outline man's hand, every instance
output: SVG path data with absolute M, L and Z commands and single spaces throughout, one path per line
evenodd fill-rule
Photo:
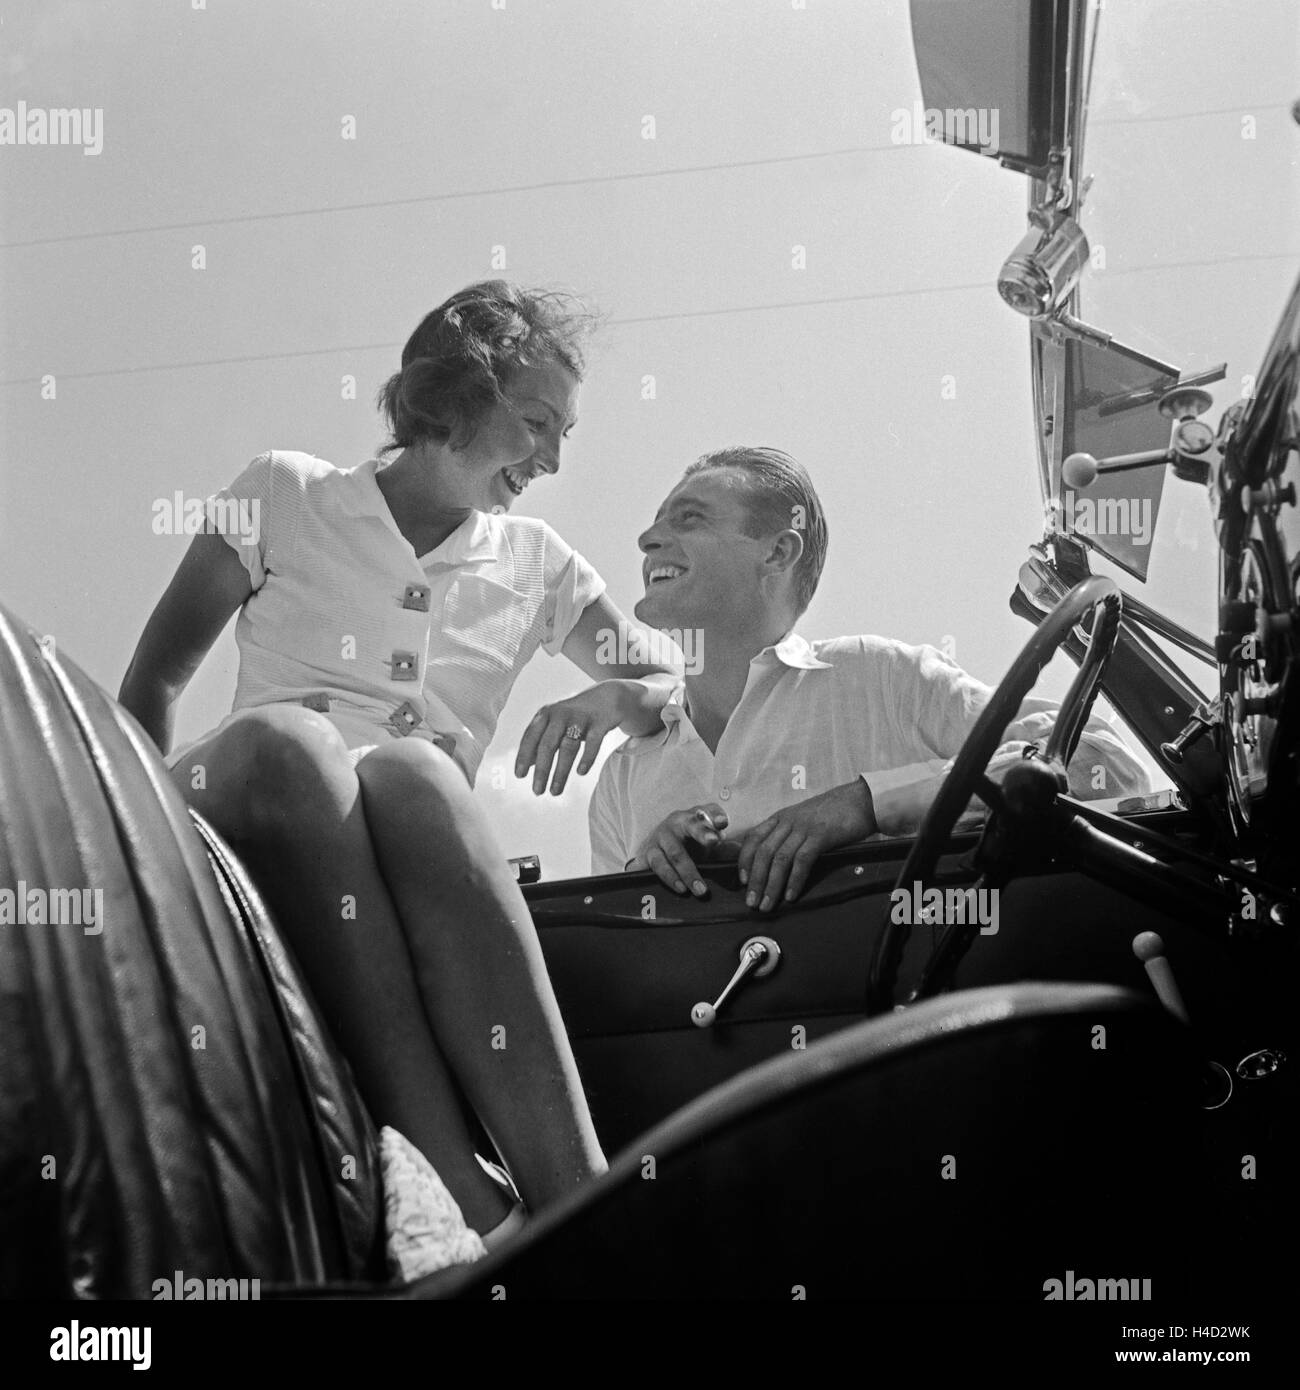
M 877 831 L 870 790 L 862 778 L 783 809 L 751 828 L 742 839 L 739 858 L 739 877 L 747 886 L 746 905 L 766 912 L 781 900 L 783 891 L 786 902 L 794 899 L 805 885 L 810 868 L 820 853 L 867 837 Z
M 728 822 L 726 812 L 714 802 L 671 813 L 652 831 L 628 867 L 632 869 L 650 868 L 664 884 L 679 894 L 686 892 L 688 882 L 693 895 L 703 898 L 707 890 L 686 847 L 687 839 L 709 848 L 717 845 Z

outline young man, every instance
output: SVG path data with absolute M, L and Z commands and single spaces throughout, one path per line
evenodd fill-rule
M 787 455 L 769 448 L 732 448 L 706 455 L 689 468 L 640 539 L 646 592 L 634 611 L 639 620 L 696 644 L 685 683 L 664 711 L 664 730 L 625 742 L 604 766 L 588 812 L 595 874 L 649 866 L 673 891 L 705 894 L 687 846 L 736 843 L 749 906 L 765 911 L 799 894 L 817 854 L 877 833 L 913 833 L 991 692 L 936 649 L 867 635 L 808 642 L 792 630 L 814 594 L 826 554 L 827 530 L 823 510 L 806 471 Z M 1077 797 L 1120 797 L 1148 791 L 1147 775 L 1101 717 L 1092 716 L 1069 766 L 1070 790 Z M 1032 742 L 1050 734 L 1057 705 L 1031 696 L 1024 701 L 989 769 L 994 779 Z

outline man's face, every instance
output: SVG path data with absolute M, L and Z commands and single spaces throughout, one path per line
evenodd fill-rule
M 760 599 L 764 557 L 770 552 L 770 543 L 744 533 L 749 521 L 745 488 L 727 476 L 731 470 L 719 468 L 700 472 L 683 480 L 662 504 L 653 524 L 639 538 L 646 592 L 633 610 L 637 619 L 659 629 L 702 628 L 726 622 L 729 614 L 752 614 Z

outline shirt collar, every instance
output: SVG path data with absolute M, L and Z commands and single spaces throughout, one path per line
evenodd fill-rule
M 383 518 L 387 512 L 387 504 L 375 480 L 375 475 L 383 462 L 377 458 L 373 458 L 351 469 L 339 470 L 337 481 L 342 509 L 350 515 L 372 515 Z
M 466 521 L 435 550 L 419 558 L 426 560 L 435 555 L 434 563 L 451 565 L 494 560 L 498 557 L 500 544 L 504 539 L 505 523 L 503 517 L 474 510 Z
M 831 664 L 819 659 L 806 639 L 792 631 L 777 643 L 764 649 L 751 660 L 751 667 L 781 665 L 794 669 L 831 669 Z M 685 683 L 675 688 L 661 712 L 661 717 L 669 739 L 675 726 L 677 745 L 685 745 L 700 739 L 685 707 Z M 650 746 L 667 740 L 653 734 L 631 741 L 636 749 Z
M 699 735 L 690 719 L 685 707 L 685 684 L 679 684 L 675 688 L 661 711 L 661 717 L 670 739 L 672 729 L 676 727 L 677 743 L 684 744 L 699 740 Z M 648 744 L 656 739 L 656 735 L 652 735 L 644 741 Z
M 504 518 L 474 510 L 465 521 L 433 551 L 419 557 L 423 561 L 434 555 L 436 563 L 454 565 L 496 559 L 504 536 Z M 396 534 L 400 534 L 375 476 L 382 465 L 381 459 L 373 458 L 349 470 L 342 470 L 342 506 L 350 515 L 377 517 Z
M 755 657 L 751 665 L 759 663 L 770 664 L 775 661 L 795 669 L 830 669 L 831 664 L 820 659 L 814 654 L 811 644 L 792 630 L 779 642 L 765 649 Z

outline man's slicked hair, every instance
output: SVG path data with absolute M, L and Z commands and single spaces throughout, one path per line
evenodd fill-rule
M 805 546 L 794 571 L 796 611 L 802 616 L 814 596 L 823 569 L 828 542 L 828 531 L 824 510 L 806 469 L 786 453 L 770 447 L 734 446 L 704 454 L 687 468 L 684 477 L 719 469 L 733 470 L 744 489 L 750 526 L 746 534 L 758 537 L 789 529 L 799 531 Z

